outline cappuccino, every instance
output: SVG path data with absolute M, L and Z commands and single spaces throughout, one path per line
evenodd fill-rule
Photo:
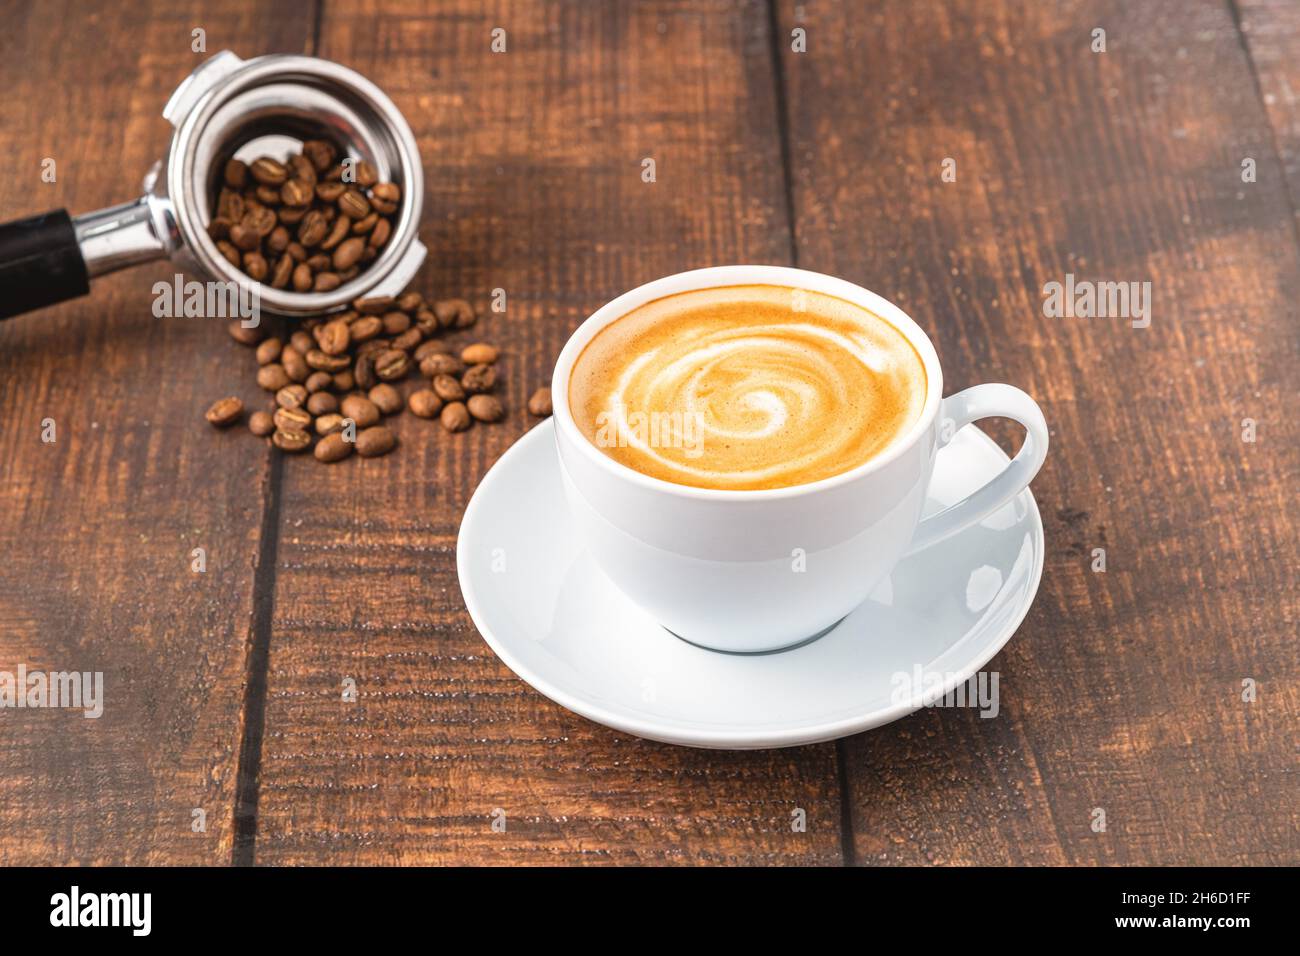
M 603 453 L 641 474 L 683 485 L 720 490 L 765 490 L 806 484 L 849 471 L 882 453 L 920 418 L 926 400 L 927 378 L 923 360 L 906 336 L 887 321 L 857 304 L 823 293 L 772 285 L 743 285 L 694 290 L 647 302 L 599 331 L 578 356 L 571 373 L 567 398 L 577 428 Z

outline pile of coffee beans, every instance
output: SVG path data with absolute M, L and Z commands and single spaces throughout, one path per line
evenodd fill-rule
M 273 409 L 252 412 L 247 427 L 286 453 L 300 453 L 314 447 L 315 458 L 332 463 L 351 456 L 378 457 L 396 448 L 397 438 L 382 421 L 407 407 L 417 418 L 437 419 L 448 432 L 461 432 L 478 422 L 493 423 L 503 420 L 506 410 L 495 393 L 501 350 L 488 342 L 476 342 L 455 350 L 442 336 L 475 325 L 478 316 L 470 303 L 460 298 L 427 303 L 418 292 L 408 291 L 400 296 L 358 299 L 347 312 L 303 320 L 285 341 L 234 321 L 229 327 L 232 338 L 256 351 L 258 385 L 275 396 Z M 233 397 L 214 402 L 204 417 L 215 427 L 227 427 L 243 417 L 243 402 Z M 550 390 L 540 388 L 528 401 L 528 411 L 539 417 L 550 414 Z M 414 373 L 423 381 L 404 397 L 396 386 Z
M 297 292 L 328 292 L 357 276 L 376 257 L 392 233 L 392 218 L 400 208 L 401 190 L 397 184 L 379 181 L 375 168 L 366 161 L 340 161 L 337 146 L 326 140 L 307 140 L 285 163 L 266 155 L 248 164 L 233 158 L 226 163 L 209 234 L 224 257 L 251 278 L 277 289 L 291 289 Z

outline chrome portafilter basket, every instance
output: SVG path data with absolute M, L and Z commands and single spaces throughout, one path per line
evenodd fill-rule
M 404 117 L 378 87 L 354 71 L 333 62 L 304 56 L 275 54 L 244 60 L 225 50 L 204 62 L 174 91 L 162 114 L 175 128 L 167 155 L 146 174 L 140 199 L 73 218 L 64 210 L 0 225 L 0 319 L 89 293 L 91 278 L 149 261 L 167 259 L 200 278 L 232 283 L 256 293 L 263 311 L 286 316 L 307 316 L 338 310 L 356 298 L 399 294 L 414 276 L 427 254 L 417 235 L 423 200 L 423 171 L 416 141 Z M 257 282 L 227 261 L 207 232 L 225 164 L 231 157 L 249 162 L 266 154 L 283 160 L 307 139 L 333 140 L 343 156 L 372 163 L 380 179 L 401 187 L 400 207 L 392 221 L 392 232 L 376 258 L 354 278 L 327 292 L 294 292 Z

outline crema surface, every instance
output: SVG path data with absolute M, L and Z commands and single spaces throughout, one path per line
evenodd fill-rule
M 579 430 L 601 451 L 638 472 L 678 484 L 715 489 L 772 489 L 809 483 L 848 471 L 880 453 L 920 417 L 928 387 L 924 364 L 910 342 L 888 322 L 857 305 L 829 295 L 763 284 L 685 292 L 646 303 L 601 330 L 578 356 L 569 381 L 568 401 Z

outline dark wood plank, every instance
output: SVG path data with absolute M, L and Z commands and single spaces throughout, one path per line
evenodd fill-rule
M 429 193 L 422 236 L 432 251 L 420 289 L 484 301 L 494 287 L 508 290 L 508 313 L 488 316 L 473 333 L 505 344 L 507 423 L 454 437 L 407 414 L 396 420 L 402 444 L 396 455 L 327 469 L 305 459 L 286 462 L 256 853 L 258 863 L 839 862 L 839 807 L 833 746 L 769 753 L 710 753 L 657 745 L 605 730 L 547 701 L 513 676 L 478 637 L 461 602 L 453 560 L 459 516 L 486 468 L 530 426 L 523 402 L 548 373 L 568 333 L 595 307 L 640 282 L 686 268 L 735 261 L 786 262 L 789 251 L 766 10 L 760 3 L 553 4 L 529 1 L 489 11 L 470 1 L 439 5 L 394 2 L 344 10 L 326 5 L 320 52 L 364 71 L 391 94 L 415 127 L 424 155 Z M 791 833 L 790 812 L 797 806 L 808 810 L 809 832 Z M 350 675 L 359 683 L 356 704 L 341 702 L 341 682 Z M 490 52 L 492 28 L 507 30 L 507 53 Z M 492 833 L 490 815 L 498 806 L 507 812 L 507 832 Z M 656 158 L 658 182 L 642 183 L 641 160 Z
M 799 264 L 856 280 L 897 300 L 930 332 L 943 359 L 948 391 L 991 379 L 1016 382 L 1038 398 L 1052 427 L 1053 450 L 1034 487 L 1047 527 L 1047 567 L 1035 606 L 1011 644 L 989 666 L 1001 673 L 1001 717 L 983 721 L 970 712 L 930 710 L 849 742 L 856 857 L 867 863 L 1296 863 L 1294 765 L 1300 667 L 1295 651 L 1297 536 L 1296 308 L 1300 261 L 1268 124 L 1227 5 L 1219 2 L 905 2 L 878 3 L 870 15 L 833 4 L 780 4 L 782 31 L 805 27 L 809 53 L 787 55 Z M 1151 281 L 1154 303 L 1151 327 L 1133 330 L 1124 319 L 1047 319 L 1042 286 L 1071 272 L 1081 279 Z M 1258 183 L 1240 181 L 1241 157 L 1258 157 Z M 1090 52 L 1091 30 L 1108 33 L 1108 53 Z M 944 157 L 957 159 L 957 182 L 940 180 Z M 1258 681 L 1259 701 L 1242 703 L 1245 678 Z M 1107 572 L 1089 569 L 1096 547 L 1107 549 Z M 1242 442 L 1244 418 L 1258 421 L 1258 441 Z M 1095 807 L 1106 811 L 1107 832 L 1090 829 Z
M 1285 178 L 1291 213 L 1300 229 L 1300 146 L 1300 45 L 1300 5 L 1288 0 L 1233 0 L 1232 8 L 1249 55 L 1254 74 L 1273 132 L 1273 147 L 1282 163 L 1281 172 Z
M 175 270 L 161 264 L 96 282 L 92 298 L 0 324 L 0 404 L 7 410 L 0 443 L 0 668 L 103 672 L 105 706 L 98 720 L 67 710 L 0 710 L 0 864 L 220 863 L 229 861 L 246 648 L 268 458 L 260 444 L 235 434 L 215 434 L 201 417 L 209 402 L 233 390 L 251 399 L 254 388 L 232 372 L 223 321 L 153 319 L 151 285 Z M 132 199 L 147 168 L 164 150 L 171 132 L 160 113 L 171 91 L 203 57 L 191 52 L 190 29 L 206 28 L 210 48 L 302 50 L 312 32 L 310 8 L 272 9 L 254 2 L 101 4 L 7 3 L 0 12 L 0 127 L 5 133 L 7 175 L 0 182 L 0 217 L 7 219 L 65 206 L 77 213 Z M 191 550 L 206 549 L 207 573 L 191 571 Z M 41 163 L 53 157 L 58 181 L 44 184 Z M 42 420 L 55 420 L 56 442 L 42 443 Z M 196 808 L 207 815 L 202 833 L 192 827 Z

